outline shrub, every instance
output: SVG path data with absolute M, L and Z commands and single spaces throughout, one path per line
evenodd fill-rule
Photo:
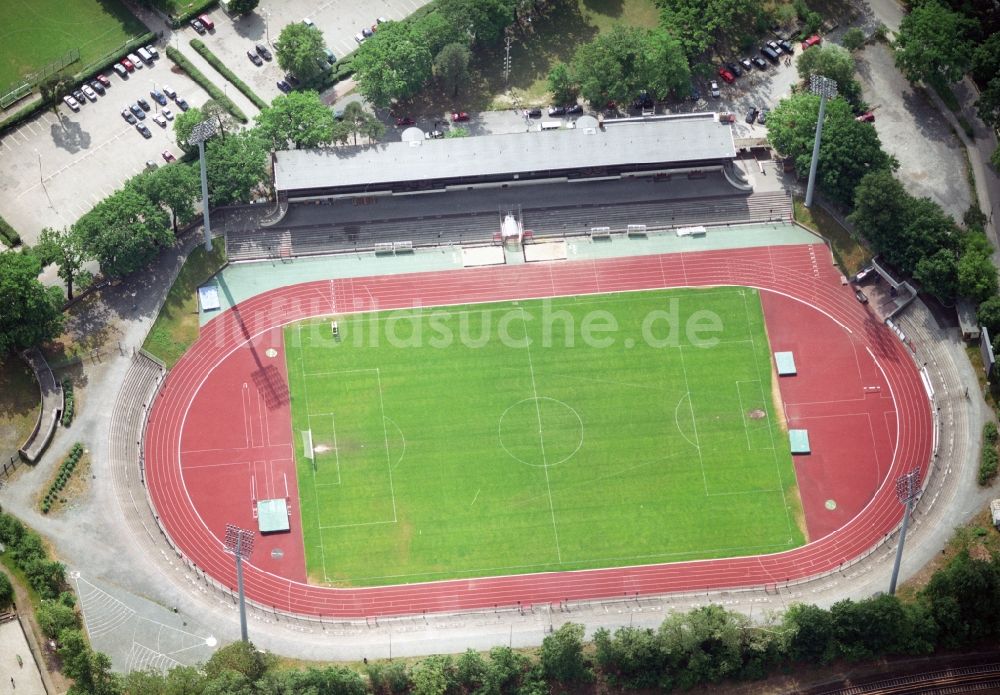
M 233 102 L 210 80 L 199 70 L 182 54 L 171 46 L 165 48 L 166 55 L 183 70 L 216 101 L 229 111 L 237 120 L 244 124 L 248 122 L 248 118 L 237 105 Z
M 987 422 L 983 429 L 983 437 L 985 442 L 991 445 L 995 445 L 998 440 L 998 432 L 997 425 L 992 422 Z
M 988 444 L 984 444 L 982 451 L 979 472 L 978 481 L 981 486 L 985 486 L 991 483 L 997 474 L 998 468 L 998 456 L 995 446 Z
M 865 39 L 863 31 L 855 26 L 846 31 L 842 39 L 842 43 L 843 47 L 850 51 L 855 51 L 864 45 Z
M 245 95 L 245 96 L 260 109 L 268 108 L 268 104 L 260 97 L 244 82 L 227 67 L 218 56 L 216 56 L 200 39 L 191 39 L 190 44 L 194 50 L 204 57 L 208 63 Z
M 69 427 L 72 422 L 74 415 L 74 394 L 72 381 L 68 378 L 64 378 L 62 383 L 64 394 L 64 408 L 61 420 L 61 424 L 65 427 Z
M 0 572 L 0 609 L 5 609 L 11 605 L 14 600 L 14 593 L 12 585 L 8 577 L 4 572 Z
M 53 503 L 59 499 L 57 493 L 61 491 L 69 480 L 72 473 L 83 454 L 83 446 L 78 442 L 72 446 L 70 451 L 60 466 L 56 475 L 40 505 L 40 509 L 43 514 L 47 514 L 51 509 Z
M 0 240 L 7 246 L 11 248 L 15 247 L 21 244 L 21 239 L 18 233 L 0 216 Z

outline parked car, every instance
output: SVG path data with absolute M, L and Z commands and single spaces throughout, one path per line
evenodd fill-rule
M 764 43 L 768 47 L 778 55 L 779 55 L 783 52 L 777 42 L 773 40 L 769 40 Z
M 174 115 L 170 108 L 165 107 L 161 109 L 161 114 L 168 120 L 174 120 Z
M 765 107 L 761 107 L 758 114 L 757 119 L 757 123 L 762 124 L 760 125 L 765 125 L 767 120 L 767 114 L 769 113 L 769 109 Z
M 416 122 L 413 118 L 409 117 L 400 117 L 395 120 L 396 127 L 415 126 Z
M 285 93 L 289 93 L 292 89 L 288 82 L 283 79 L 277 81 L 276 85 L 281 91 Z
M 811 47 L 817 45 L 821 44 L 822 38 L 817 34 L 816 34 L 809 37 L 802 42 L 801 45 L 802 50 L 806 50 Z
M 749 57 L 746 57 L 740 60 L 740 65 L 748 72 L 752 71 L 753 63 Z
M 159 165 L 158 165 L 156 161 L 152 160 L 147 160 L 145 164 L 145 168 L 148 170 L 157 169 Z
M 168 103 L 165 95 L 160 91 L 155 89 L 150 91 L 150 95 L 156 102 L 162 106 L 164 106 Z
M 139 133 L 143 135 L 144 138 L 150 138 L 152 135 L 150 131 L 147 126 L 143 123 L 137 123 L 135 126 Z
M 769 46 L 765 45 L 760 47 L 760 53 L 772 63 L 777 65 L 780 59 L 778 53 L 772 50 Z
M 324 49 L 326 57 L 327 62 L 332 66 L 336 62 L 337 58 L 333 51 L 328 48 Z
M 266 61 L 272 61 L 272 55 L 270 51 L 262 44 L 256 44 L 255 47 L 256 52 Z
M 794 49 L 793 45 L 787 39 L 782 39 L 777 42 L 783 51 L 788 55 L 794 55 Z
M 566 107 L 566 115 L 577 115 L 583 113 L 583 108 L 581 104 L 574 104 Z
M 759 56 L 754 56 L 752 60 L 753 64 L 760 70 L 766 70 L 768 66 L 765 60 Z
M 740 65 L 731 62 L 724 65 L 724 66 L 734 77 L 738 78 L 742 76 L 743 71 Z
M 102 96 L 106 94 L 105 86 L 102 83 L 95 79 L 90 82 L 89 86 L 93 91 Z
M 366 27 L 361 30 L 361 34 L 366 38 L 370 38 L 373 34 L 374 33 L 371 28 Z
M 307 26 L 313 26 L 314 22 L 308 17 L 304 18 L 303 17 L 302 23 Z
M 721 94 L 717 81 L 713 80 L 710 83 L 710 91 L 713 98 L 720 98 Z
M 189 106 L 185 99 L 179 95 L 177 95 L 174 100 L 178 107 L 183 111 L 187 111 L 189 108 Z
M 146 116 L 144 110 L 136 104 L 128 105 L 129 110 L 134 114 L 136 118 L 140 120 L 144 120 Z
M 86 97 L 88 99 L 92 102 L 97 102 L 97 93 L 90 86 L 85 84 L 81 88 L 81 90 Z
M 207 14 L 200 14 L 197 18 L 205 28 L 205 29 L 209 31 L 214 31 L 215 27 L 214 23 Z
M 453 112 L 451 116 L 452 122 L 462 122 L 469 121 L 469 115 L 465 112 Z
M 868 298 L 864 292 L 860 289 L 856 289 L 855 294 L 858 301 L 863 304 L 868 304 Z
M 701 94 L 699 89 L 696 85 L 692 83 L 690 90 L 690 101 L 697 101 L 701 100 Z
M 160 154 L 166 162 L 174 162 L 176 158 L 169 150 L 165 150 Z
M 164 84 L 161 88 L 162 92 L 169 98 L 174 99 L 176 98 L 176 92 L 173 88 L 168 85 Z
M 131 60 L 127 58 L 121 58 L 120 64 L 125 67 L 127 71 L 131 73 L 135 70 L 135 67 Z
M 152 45 L 148 45 L 144 48 L 150 55 L 153 59 L 158 59 L 159 55 L 158 50 Z
M 249 50 L 246 53 L 250 61 L 256 66 L 263 66 L 263 60 L 255 51 Z
M 151 107 L 148 101 L 143 98 L 137 98 L 136 102 L 140 108 L 144 111 L 150 111 Z
M 198 18 L 196 18 L 191 20 L 190 25 L 198 34 L 203 35 L 206 33 L 206 28 Z
M 163 128 L 166 128 L 167 124 L 166 118 L 161 114 L 157 114 L 152 117 L 152 120 Z
M 366 39 L 366 38 L 362 33 L 359 33 L 355 34 L 354 39 L 359 45 L 363 43 Z
M 72 111 L 76 112 L 80 110 L 80 106 L 78 101 L 74 97 L 70 95 L 63 96 L 63 101 Z
M 444 137 L 444 133 L 438 130 L 434 130 L 425 134 L 425 139 L 440 139 Z
M 149 65 L 153 65 L 153 58 L 151 54 L 143 48 L 139 48 L 136 52 L 137 55 L 144 64 Z
M 870 110 L 856 117 L 855 121 L 856 120 L 860 122 L 875 122 L 875 116 L 873 111 Z
M 135 117 L 132 113 L 128 107 L 125 107 L 121 112 L 123 119 L 130 124 L 134 124 L 137 122 Z
M 746 123 L 751 124 L 755 123 L 759 112 L 756 107 L 750 107 L 752 108 L 748 111 L 745 119 Z
M 566 111 L 565 107 L 561 106 L 553 106 L 548 109 L 548 116 L 561 116 L 565 115 Z
M 125 79 L 128 77 L 128 71 L 126 67 L 121 63 L 115 63 L 113 66 L 114 71 L 122 78 Z
M 102 74 L 96 75 L 96 80 L 103 86 L 107 88 L 111 86 L 111 81 L 106 75 Z
M 377 19 L 377 24 L 381 24 L 387 22 L 388 20 L 383 16 L 379 16 Z
M 727 112 L 723 112 L 718 114 L 718 119 L 720 123 L 734 123 L 736 119 L 735 114 Z
M 732 83 L 735 79 L 734 74 L 724 67 L 719 67 L 718 72 L 719 76 L 727 83 Z
M 144 68 L 143 62 L 136 54 L 130 53 L 127 57 L 137 70 L 140 70 Z
M 73 90 L 72 95 L 77 101 L 81 105 L 86 104 L 86 97 L 80 89 L 75 89 L 77 90 Z
M 288 83 L 294 87 L 298 85 L 300 81 L 295 75 L 289 72 L 285 74 L 284 78 Z
M 540 108 L 533 108 L 527 110 L 527 116 L 530 118 L 541 118 L 542 113 Z

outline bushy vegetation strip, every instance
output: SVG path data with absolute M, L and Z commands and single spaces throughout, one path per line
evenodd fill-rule
M 21 239 L 19 235 L 7 221 L 0 217 L 0 240 L 2 240 L 5 245 L 12 248 L 21 244 Z
M 224 62 L 199 39 L 193 39 L 189 42 L 193 49 L 205 58 L 208 63 L 230 82 L 253 103 L 260 109 L 265 109 L 269 105 L 260 97 L 243 81 L 231 70 L 226 66 Z
M 64 407 L 61 420 L 61 424 L 65 427 L 69 427 L 74 417 L 75 405 L 75 400 L 73 383 L 71 379 L 65 378 L 62 382 L 64 397 Z
M 212 99 L 223 105 L 232 116 L 242 123 L 247 123 L 248 119 L 244 112 L 231 100 L 210 80 L 179 51 L 169 45 L 165 50 L 167 57 L 173 61 L 207 92 Z
M 998 432 L 996 424 L 992 422 L 987 422 L 983 429 L 983 436 L 981 456 L 979 471 L 979 484 L 984 486 L 990 484 L 996 477 L 998 470 L 998 454 L 996 445 L 998 438 Z
M 61 465 L 44 498 L 43 499 L 40 507 L 43 514 L 47 514 L 70 479 L 76 467 L 84 453 L 83 446 L 79 443 L 75 443 Z

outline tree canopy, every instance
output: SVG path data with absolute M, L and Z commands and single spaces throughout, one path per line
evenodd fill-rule
M 232 133 L 224 139 L 214 138 L 207 144 L 206 165 L 211 206 L 250 202 L 253 190 L 267 179 L 268 171 L 268 151 L 267 144 L 263 137 L 253 129 Z
M 391 22 L 383 25 L 378 32 L 363 44 L 356 53 L 352 64 L 360 91 L 369 102 L 380 107 L 388 107 L 391 102 L 408 98 L 416 94 L 432 75 L 432 55 L 423 41 L 423 35 L 415 31 L 410 23 Z
M 0 295 L 3 299 L 3 307 L 0 313 L 0 360 L 11 350 L 33 347 L 58 335 L 62 328 L 62 291 L 57 287 L 45 288 L 38 279 L 41 269 L 41 262 L 32 254 L 4 250 L 0 255 Z
M 469 66 L 471 54 L 467 46 L 461 43 L 449 43 L 443 47 L 434 59 L 433 70 L 435 75 L 445 90 L 453 96 L 457 96 L 460 89 L 468 85 L 470 79 Z
M 123 277 L 145 266 L 155 258 L 159 248 L 171 244 L 173 239 L 166 213 L 161 207 L 133 187 L 127 186 L 100 202 L 73 225 L 74 233 L 79 234 L 85 250 L 99 262 L 103 274 L 112 277 Z
M 320 75 L 327 65 L 325 58 L 325 44 L 322 33 L 315 25 L 306 25 L 300 21 L 284 26 L 275 44 L 275 52 L 279 66 L 285 71 L 290 72 L 303 81 L 309 81 Z
M 73 229 L 65 229 L 59 230 L 47 228 L 40 233 L 39 241 L 34 250 L 44 264 L 55 263 L 58 267 L 58 275 L 66 284 L 68 298 L 73 300 L 75 284 L 87 284 L 90 278 L 89 273 L 83 270 L 83 266 L 91 257 L 87 250 L 80 234 Z
M 262 110 L 256 117 L 256 130 L 268 141 L 274 149 L 286 149 L 290 144 L 297 148 L 313 148 L 329 143 L 333 140 L 334 118 L 332 111 L 322 100 L 316 91 L 298 91 L 276 97 L 269 108 Z
M 836 98 L 827 102 L 818 169 L 818 183 L 822 190 L 833 199 L 846 205 L 852 201 L 857 183 L 869 172 L 896 167 L 895 160 L 885 153 L 877 133 L 869 124 L 856 121 L 849 105 L 844 99 Z M 811 159 L 820 97 L 810 93 L 799 93 L 781 101 L 768 118 L 769 136 L 772 144 L 781 154 L 792 158 L 799 177 L 808 176 Z
M 183 163 L 175 163 L 157 169 L 138 177 L 142 182 L 142 190 L 151 201 L 164 206 L 171 211 L 173 229 L 176 234 L 178 222 L 185 224 L 194 218 L 196 214 L 195 206 L 201 197 L 200 175 L 197 167 Z
M 245 15 L 251 13 L 259 4 L 259 0 L 229 0 L 229 11 L 236 15 Z
M 765 16 L 760 3 L 753 0 L 658 0 L 656 4 L 660 8 L 661 25 L 675 31 L 682 44 L 685 55 L 692 59 L 703 54 L 718 43 L 737 45 L 746 37 L 752 37 L 759 28 Z
M 937 81 L 953 82 L 958 81 L 970 66 L 972 61 L 972 45 L 967 36 L 975 27 L 975 22 L 948 8 L 936 0 L 927 0 L 916 5 L 902 20 L 895 44 L 895 61 L 897 66 L 911 82 L 925 80 L 933 84 Z
M 456 32 L 469 36 L 474 41 L 481 43 L 491 43 L 500 39 L 505 29 L 514 23 L 517 0 L 438 0 L 437 5 L 438 12 L 446 19 Z
M 856 103 L 860 100 L 861 88 L 855 77 L 856 66 L 854 57 L 843 47 L 830 43 L 812 48 L 799 54 L 796 60 L 796 66 L 799 78 L 807 84 L 813 75 L 821 75 L 834 80 L 837 84 L 838 92 L 851 102 Z

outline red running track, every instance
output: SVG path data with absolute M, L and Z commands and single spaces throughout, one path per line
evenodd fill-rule
M 796 549 L 771 555 L 594 570 L 535 574 L 349 589 L 313 586 L 263 570 L 255 555 L 244 568 L 246 595 L 258 604 L 293 613 L 348 618 L 441 611 L 461 611 L 502 606 L 769 585 L 823 574 L 864 553 L 898 525 L 902 515 L 891 480 L 914 466 L 927 466 L 932 447 L 932 422 L 927 397 L 915 366 L 903 345 L 842 285 L 827 248 L 821 245 L 801 245 L 511 266 L 312 282 L 263 293 L 216 317 L 204 327 L 200 338 L 169 374 L 150 415 L 145 442 L 145 466 L 148 489 L 162 527 L 182 553 L 218 582 L 235 587 L 234 563 L 193 505 L 181 466 L 181 443 L 190 406 L 209 375 L 252 337 L 257 345 L 280 340 L 281 326 L 303 318 L 362 310 L 444 305 L 683 286 L 743 285 L 771 291 L 809 305 L 835 322 L 869 353 L 895 406 L 892 458 L 880 468 L 884 477 L 864 507 L 837 530 Z M 835 383 L 841 364 L 829 364 L 829 383 Z

